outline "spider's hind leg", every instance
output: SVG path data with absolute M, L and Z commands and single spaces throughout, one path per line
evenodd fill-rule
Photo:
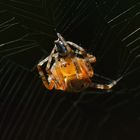
M 95 83 L 91 83 L 89 87 L 97 89 L 106 90 L 108 90 L 114 87 L 122 78 L 122 77 L 118 78 L 117 80 L 113 80 L 110 84 L 101 84 Z

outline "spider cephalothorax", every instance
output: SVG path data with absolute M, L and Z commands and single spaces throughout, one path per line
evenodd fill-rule
M 113 81 L 107 85 L 93 83 L 91 79 L 94 75 L 94 72 L 91 63 L 95 63 L 96 61 L 96 57 L 86 52 L 83 48 L 78 45 L 74 43 L 69 41 L 65 41 L 63 37 L 58 33 L 57 32 L 58 40 L 54 41 L 55 46 L 54 47 L 51 52 L 50 55 L 40 62 L 39 62 L 37 66 L 39 73 L 46 88 L 50 90 L 54 87 L 58 90 L 69 91 L 77 92 L 81 91 L 86 88 L 91 87 L 97 88 L 100 89 L 109 89 L 113 87 L 117 82 L 119 80 Z M 46 62 L 46 74 L 43 72 L 42 67 Z M 52 60 L 54 60 L 54 64 L 51 64 Z

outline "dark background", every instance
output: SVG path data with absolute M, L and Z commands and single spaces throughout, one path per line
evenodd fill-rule
M 0 134 L 1 140 L 70 140 L 100 140 L 105 139 L 112 140 L 139 139 L 140 123 L 140 96 L 139 92 L 140 88 L 140 39 L 140 5 L 139 1 L 125 0 L 67 0 L 1 0 L 0 3 L 0 88 Z M 110 91 L 103 91 L 92 89 L 88 89 L 79 93 L 66 93 L 54 90 L 50 91 L 44 88 L 41 80 L 38 75 L 36 68 L 37 63 L 48 55 L 53 47 L 56 36 L 56 31 L 61 33 L 65 38 L 80 45 L 89 52 L 97 57 L 97 62 L 94 66 L 95 73 L 105 76 L 111 79 L 116 79 L 123 75 L 123 79 Z M 107 80 L 94 77 L 92 81 L 97 81 L 100 83 L 108 83 Z

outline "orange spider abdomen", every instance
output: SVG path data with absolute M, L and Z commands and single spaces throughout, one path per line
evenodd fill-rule
M 88 64 L 82 58 L 78 58 L 72 57 L 74 58 L 67 58 L 61 59 L 59 62 L 58 60 L 54 66 L 53 66 L 51 70 L 53 74 L 56 78 L 59 83 L 60 84 L 56 84 L 55 87 L 57 89 L 59 89 L 67 91 L 76 91 L 83 90 L 83 88 L 87 88 L 89 83 L 91 83 L 90 77 L 93 77 L 93 68 L 92 70 L 90 64 L 86 65 Z

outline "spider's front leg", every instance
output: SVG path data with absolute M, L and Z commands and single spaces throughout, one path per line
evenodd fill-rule
M 96 61 L 96 57 L 92 55 L 87 53 L 87 58 L 86 56 L 87 61 L 89 61 L 91 63 L 95 63 Z
M 46 78 L 46 75 L 45 75 L 43 70 L 42 67 L 44 63 L 47 63 L 46 70 L 47 74 L 52 77 L 52 73 L 51 73 L 50 69 L 50 65 L 52 60 L 52 57 L 54 54 L 56 47 L 54 47 L 50 55 L 40 62 L 38 63 L 37 68 L 39 72 L 39 74 L 42 80 L 45 87 L 50 90 L 54 87 L 55 82 L 53 78 L 51 78 L 50 82 L 50 84 Z
M 68 44 L 72 46 L 78 50 L 78 54 L 82 55 L 85 59 L 91 63 L 95 63 L 96 61 L 96 57 L 88 53 L 80 46 L 72 42 L 68 41 L 67 40 L 67 44 Z
M 49 70 L 50 68 L 51 62 L 54 54 L 56 50 L 56 45 L 55 45 L 51 52 L 51 53 L 48 57 L 48 62 L 47 63 L 46 70 Z
M 40 76 L 45 87 L 50 90 L 53 89 L 54 85 L 54 82 L 51 78 L 50 84 L 48 81 L 46 78 L 46 77 L 42 69 L 41 65 L 38 64 L 37 66 L 39 73 Z
M 70 41 L 66 41 L 66 43 L 72 46 L 78 50 L 80 50 L 78 51 L 82 54 L 80 55 L 86 56 L 87 53 L 86 52 L 82 47 Z

